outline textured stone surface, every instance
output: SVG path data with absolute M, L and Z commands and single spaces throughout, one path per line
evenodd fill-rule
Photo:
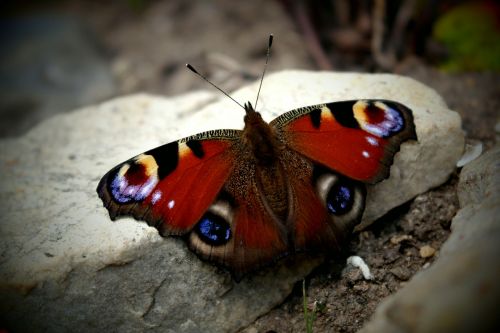
M 273 268 L 245 278 L 241 283 L 234 283 L 227 274 L 197 259 L 179 239 L 159 237 L 155 229 L 126 218 L 112 224 L 94 190 L 100 177 L 114 165 L 150 148 L 196 132 L 216 128 L 242 128 L 243 112 L 232 102 L 216 93 L 201 92 L 169 99 L 143 95 L 126 97 L 49 119 L 21 138 L 0 141 L 0 209 L 2 213 L 0 227 L 0 312 L 6 323 L 16 329 L 100 331 L 104 330 L 133 331 L 148 329 L 174 332 L 231 331 L 244 326 L 283 300 L 290 292 L 294 283 L 308 273 L 319 261 L 291 258 Z M 447 180 L 462 152 L 463 140 L 459 116 L 447 109 L 440 97 L 430 89 L 411 79 L 388 75 L 342 74 L 289 71 L 269 76 L 265 81 L 258 107 L 267 121 L 287 110 L 310 104 L 357 98 L 380 98 L 397 100 L 413 109 L 419 141 L 405 143 L 397 156 L 389 179 L 370 189 L 364 225 L 412 197 Z M 256 83 L 233 94 L 238 101 L 254 100 L 257 88 Z
M 452 233 L 441 249 L 439 259 L 429 268 L 419 273 L 403 288 L 380 305 L 371 321 L 363 328 L 362 333 L 381 332 L 393 333 L 400 332 L 494 332 L 499 330 L 498 311 L 500 304 L 500 286 L 498 282 L 500 278 L 500 225 L 499 221 L 500 211 L 500 145 L 466 166 L 461 172 L 458 190 L 461 208 L 452 222 Z

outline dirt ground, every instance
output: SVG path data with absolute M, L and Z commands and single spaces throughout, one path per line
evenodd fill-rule
M 439 249 L 450 233 L 450 222 L 458 208 L 458 200 L 456 194 L 457 175 L 455 174 L 447 183 L 416 198 L 411 202 L 396 209 L 379 220 L 366 230 L 354 235 L 345 254 L 318 267 L 306 280 L 307 287 L 306 292 L 310 310 L 318 309 L 313 328 L 315 332 L 357 332 L 370 317 L 381 300 L 399 289 L 418 271 L 428 266 L 439 254 Z M 258 332 L 301 332 L 305 330 L 303 310 L 302 284 L 298 282 L 292 295 L 280 306 L 258 319 L 252 326 Z M 347 255 L 357 255 L 363 258 L 370 268 L 375 278 L 371 281 L 365 280 L 359 269 L 344 265 Z
M 357 332 L 370 317 L 382 299 L 398 290 L 417 272 L 429 266 L 439 255 L 439 249 L 450 233 L 450 222 L 459 208 L 456 192 L 459 170 L 445 184 L 421 195 L 386 215 L 362 232 L 354 235 L 344 253 L 318 267 L 306 280 L 307 301 L 311 310 L 317 309 L 317 316 L 313 326 L 315 332 Z M 104 48 L 109 49 L 116 70 L 121 71 L 118 84 L 122 93 L 145 91 L 156 93 L 179 93 L 179 89 L 169 89 L 176 80 L 186 91 L 195 88 L 186 83 L 179 83 L 181 77 L 177 70 L 178 63 L 185 60 L 176 58 L 170 62 L 152 60 L 147 66 L 147 72 L 153 74 L 147 79 L 147 73 L 134 76 L 137 72 L 125 66 L 140 58 L 142 51 L 145 59 L 151 59 L 150 54 L 165 52 L 161 43 L 147 43 L 151 36 L 141 30 L 149 22 L 146 17 L 139 21 L 138 16 L 151 15 L 153 20 L 156 12 L 152 11 L 137 15 L 122 6 L 113 6 L 100 10 L 94 2 L 89 5 L 72 2 L 60 5 L 63 9 L 83 18 L 99 36 Z M 453 74 L 442 73 L 418 61 L 411 61 L 400 67 L 400 73 L 417 79 L 437 90 L 442 95 L 449 106 L 461 114 L 469 141 L 480 140 L 489 148 L 495 140 L 494 126 L 498 120 L 500 81 L 498 75 L 473 73 Z M 248 327 L 243 332 L 305 332 L 305 321 L 303 315 L 302 282 L 298 282 L 292 294 L 280 305 Z M 365 260 L 375 277 L 372 281 L 363 280 L 360 270 L 344 266 L 348 255 L 358 255 Z M 272 60 L 275 65 L 270 70 L 284 69 L 290 66 L 313 69 L 315 65 L 301 52 L 296 59 Z M 244 75 L 224 86 L 230 90 L 255 79 L 253 62 L 249 62 L 249 75 Z M 258 36 L 261 44 L 240 63 L 248 64 L 248 58 L 262 65 L 265 40 Z M 241 52 L 229 48 L 215 50 L 231 63 Z M 208 47 L 206 43 L 191 38 L 183 43 Z M 160 30 L 170 22 L 155 20 L 155 29 Z M 177 7 L 178 15 L 182 18 L 187 9 Z M 188 76 L 199 87 L 205 85 L 195 78 Z M 289 48 L 301 47 L 287 41 Z M 301 35 L 295 31 L 296 38 L 300 42 Z M 238 63 L 232 68 L 242 68 Z

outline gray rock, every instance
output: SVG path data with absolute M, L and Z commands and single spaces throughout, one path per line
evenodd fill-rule
M 380 304 L 373 317 L 361 331 L 362 333 L 381 332 L 393 333 L 400 332 L 424 333 L 440 332 L 494 332 L 499 330 L 498 310 L 500 306 L 500 286 L 498 282 L 500 278 L 500 226 L 499 222 L 500 210 L 500 145 L 466 165 L 461 172 L 458 192 L 461 208 L 452 222 L 452 232 L 450 237 L 442 246 L 438 260 L 430 267 L 414 276 L 403 288 Z
M 168 332 L 233 331 L 246 325 L 282 301 L 290 292 L 295 282 L 305 276 L 319 263 L 319 259 L 292 257 L 274 267 L 246 277 L 239 284 L 232 281 L 228 274 L 197 259 L 179 239 L 160 237 L 155 229 L 126 217 L 112 224 L 95 191 L 99 178 L 113 166 L 145 150 L 187 135 L 213 128 L 242 128 L 243 112 L 231 101 L 214 93 L 199 92 L 169 99 L 145 95 L 129 96 L 49 119 L 21 138 L 0 141 L 0 209 L 2 213 L 0 227 L 0 311 L 2 318 L 12 330 L 89 331 L 140 331 L 148 329 Z M 458 115 L 449 110 L 434 91 L 411 79 L 389 75 L 337 74 L 288 71 L 268 76 L 265 82 L 258 107 L 267 121 L 287 110 L 310 104 L 357 98 L 381 98 L 398 100 L 414 110 L 419 142 L 405 142 L 395 160 L 390 178 L 369 190 L 366 225 L 392 208 L 447 179 L 461 155 L 464 140 Z M 242 102 L 255 99 L 257 83 L 233 93 L 236 99 Z

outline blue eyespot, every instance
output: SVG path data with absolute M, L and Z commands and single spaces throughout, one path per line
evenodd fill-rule
M 326 201 L 327 207 L 330 213 L 337 215 L 342 215 L 350 211 L 353 205 L 354 199 L 354 191 L 353 187 L 348 184 L 336 183 L 331 188 L 327 196 Z
M 201 240 L 210 245 L 215 246 L 222 245 L 228 242 L 231 237 L 231 230 L 229 224 L 221 217 L 217 215 L 210 213 L 206 213 L 198 223 L 195 230 Z

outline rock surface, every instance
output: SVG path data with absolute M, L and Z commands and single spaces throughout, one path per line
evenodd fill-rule
M 440 256 L 432 266 L 414 276 L 405 287 L 381 303 L 370 322 L 362 329 L 361 333 L 382 332 L 393 333 L 400 332 L 426 333 L 439 332 L 494 332 L 499 330 L 498 311 L 500 304 L 500 287 L 498 283 L 500 276 L 500 225 L 499 221 L 500 211 L 500 146 L 496 146 L 478 159 L 465 166 L 461 172 L 458 192 L 461 208 L 452 222 L 452 233 L 441 249 Z
M 246 325 L 284 299 L 297 281 L 318 264 L 319 260 L 291 258 L 273 268 L 245 278 L 239 283 L 233 282 L 227 274 L 197 259 L 180 239 L 159 237 L 155 229 L 126 218 L 112 224 L 94 190 L 101 176 L 113 166 L 145 150 L 190 134 L 214 128 L 241 128 L 243 124 L 242 112 L 231 101 L 213 93 L 200 92 L 169 99 L 145 95 L 130 96 L 53 118 L 39 125 L 22 138 L 0 141 L 0 210 L 2 214 L 0 226 L 0 314 L 9 327 L 16 330 L 87 331 L 136 331 L 148 329 L 172 332 L 233 331 Z M 394 99 L 410 107 L 414 112 L 419 141 L 405 143 L 395 159 L 390 178 L 369 189 L 367 206 L 362 225 L 365 226 L 392 208 L 445 181 L 453 170 L 462 152 L 464 140 L 458 115 L 447 109 L 442 99 L 430 89 L 411 79 L 389 75 L 337 74 L 289 71 L 267 76 L 258 106 L 266 120 L 270 120 L 282 112 L 305 105 L 357 98 L 373 98 Z M 254 84 L 233 93 L 238 101 L 254 100 L 258 86 Z

